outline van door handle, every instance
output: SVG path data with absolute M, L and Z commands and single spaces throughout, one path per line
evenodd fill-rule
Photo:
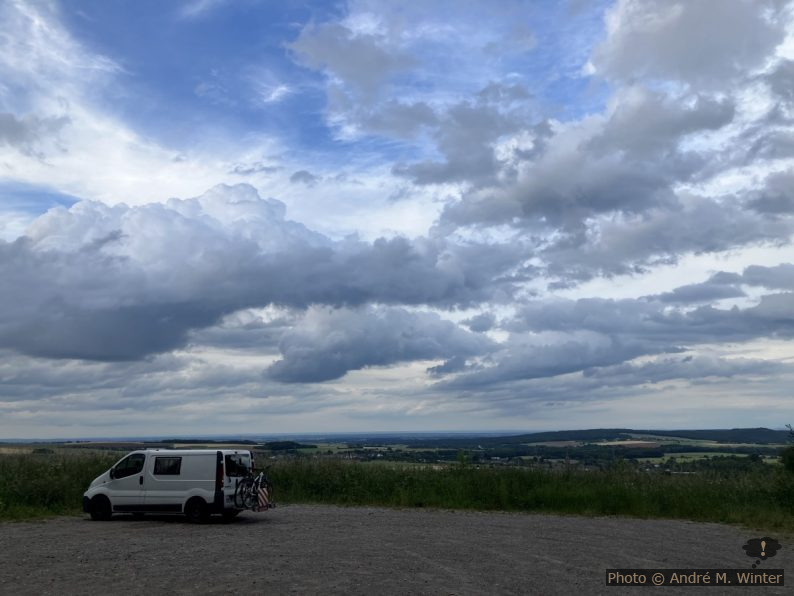
M 143 476 L 139 476 L 139 485 L 142 485 L 143 483 Z

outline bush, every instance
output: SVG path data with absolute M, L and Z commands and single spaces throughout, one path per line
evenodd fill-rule
M 780 456 L 781 460 L 785 469 L 789 472 L 794 473 L 794 445 L 781 449 Z

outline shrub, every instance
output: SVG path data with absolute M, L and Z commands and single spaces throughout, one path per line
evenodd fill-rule
M 794 445 L 781 449 L 780 456 L 781 460 L 785 469 L 789 472 L 794 473 Z

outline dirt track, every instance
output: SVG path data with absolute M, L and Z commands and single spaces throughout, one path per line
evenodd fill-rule
M 653 592 L 691 594 L 700 592 L 738 594 L 744 590 L 715 588 L 606 588 L 605 568 L 750 568 L 751 562 L 740 547 L 756 534 L 725 526 L 683 522 L 509 514 L 288 505 L 264 514 L 245 513 L 230 523 L 214 520 L 208 525 L 190 525 L 177 516 L 134 520 L 120 515 L 110 522 L 92 522 L 85 518 L 62 518 L 41 522 L 0 524 L 0 594 L 357 594 L 616 594 Z M 776 557 L 762 563 L 761 568 L 794 569 L 794 540 L 774 535 L 784 546 Z M 781 594 L 791 590 L 792 575 L 787 588 L 762 588 L 760 594 Z

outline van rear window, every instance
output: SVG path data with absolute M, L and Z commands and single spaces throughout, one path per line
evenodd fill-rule
M 227 476 L 234 477 L 240 477 L 249 475 L 251 472 L 251 462 L 250 455 L 246 454 L 230 454 L 225 456 L 225 472 Z
M 179 475 L 181 468 L 181 457 L 155 457 L 154 475 Z

